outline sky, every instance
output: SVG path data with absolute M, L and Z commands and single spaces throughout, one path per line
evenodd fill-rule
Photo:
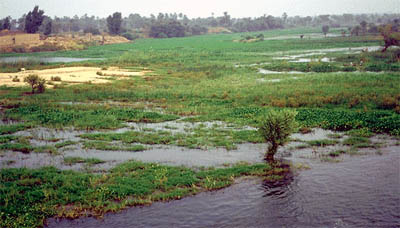
M 198 0 L 194 1 L 186 0 L 0 0 L 0 19 L 9 16 L 17 18 L 32 10 L 35 5 L 39 5 L 39 8 L 44 10 L 46 15 L 53 17 L 73 16 L 76 15 L 81 16 L 86 13 L 90 16 L 106 17 L 115 12 L 121 12 L 123 16 L 127 16 L 131 13 L 138 13 L 143 16 L 156 15 L 160 12 L 167 13 L 174 13 L 174 12 L 186 14 L 189 18 L 204 17 L 210 17 L 213 12 L 215 16 L 220 16 L 226 11 L 233 17 L 237 18 L 246 17 L 257 17 L 267 14 L 267 15 L 280 16 L 285 12 L 290 16 L 300 15 L 301 16 L 313 16 L 323 14 L 335 14 L 352 13 L 356 14 L 365 13 L 400 13 L 400 0 L 312 0 Z

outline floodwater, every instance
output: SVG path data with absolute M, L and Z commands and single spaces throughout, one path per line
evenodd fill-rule
M 32 61 L 46 63 L 67 63 L 76 62 L 87 61 L 94 60 L 92 61 L 100 60 L 104 60 L 104 58 L 80 58 L 60 57 L 33 57 L 19 56 L 17 57 L 1 57 L 0 59 L 0 63 L 12 63 L 25 62 Z
M 400 227 L 400 164 L 399 146 L 390 146 L 382 149 L 382 155 L 356 156 L 339 163 L 328 163 L 312 162 L 311 169 L 289 174 L 283 181 L 273 183 L 265 182 L 260 179 L 249 179 L 240 181 L 232 186 L 219 191 L 202 193 L 195 196 L 176 201 L 155 203 L 150 206 L 130 208 L 119 213 L 110 213 L 105 215 L 104 219 L 84 218 L 76 220 L 49 220 L 48 227 L 195 227 L 333 227 Z

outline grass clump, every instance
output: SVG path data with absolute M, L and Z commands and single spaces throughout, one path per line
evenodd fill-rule
M 58 143 L 57 143 L 53 146 L 58 149 L 64 147 L 71 145 L 73 145 L 77 144 L 77 142 L 71 141 L 67 140 L 69 141 L 66 141 Z
M 31 127 L 31 125 L 27 124 L 14 124 L 10 125 L 0 125 L 0 135 L 10 134 L 27 129 Z
M 192 129 L 193 133 L 186 134 L 182 133 L 173 134 L 167 131 L 150 131 L 152 132 L 144 131 L 129 131 L 122 133 L 106 133 L 84 134 L 79 136 L 82 138 L 92 140 L 97 140 L 97 142 L 86 142 L 85 145 L 89 148 L 99 148 L 114 147 L 102 141 L 121 141 L 126 144 L 135 143 L 153 145 L 157 144 L 170 145 L 175 145 L 195 149 L 206 149 L 209 147 L 222 147 L 228 150 L 236 149 L 236 144 L 247 142 L 261 143 L 262 139 L 256 131 L 252 130 L 248 130 L 232 131 L 223 129 L 200 127 L 202 126 Z M 115 147 L 115 149 L 120 149 L 120 147 Z M 142 147 L 138 146 L 140 150 Z
M 307 141 L 307 144 L 311 146 L 322 147 L 328 146 L 335 145 L 339 143 L 340 142 L 336 140 L 324 139 L 320 139 L 322 140 L 317 140 Z
M 67 165 L 72 165 L 80 163 L 84 163 L 89 165 L 91 166 L 93 165 L 105 163 L 106 162 L 100 159 L 94 158 L 90 158 L 72 157 L 64 157 L 64 163 Z
M 143 151 L 147 149 L 147 148 L 142 145 L 126 146 L 121 146 L 112 144 L 107 142 L 101 141 L 87 141 L 83 143 L 84 147 L 84 149 L 93 149 L 109 151 L 134 151 L 132 152 Z

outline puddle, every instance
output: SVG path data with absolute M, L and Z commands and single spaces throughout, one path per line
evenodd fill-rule
M 288 62 L 299 63 L 307 63 L 315 61 L 322 62 L 330 62 L 334 61 L 330 58 L 324 57 L 325 58 L 317 59 L 305 58 L 301 58 L 294 60 Z
M 78 135 L 84 134 L 89 132 L 87 131 L 75 130 L 67 128 L 62 130 L 53 129 L 41 127 L 37 127 L 39 128 L 35 128 L 17 132 L 12 135 L 19 136 L 21 136 L 30 137 L 36 140 L 57 139 L 59 139 L 65 141 L 69 140 L 72 141 L 80 141 L 81 139 Z M 90 131 L 90 133 L 96 133 L 96 131 Z
M 287 71 L 283 72 L 273 71 L 267 70 L 260 68 L 259 70 L 258 68 L 258 73 L 263 74 L 305 74 L 305 72 L 295 71 Z
M 261 82 L 268 82 L 273 83 L 280 82 L 284 80 L 296 80 L 300 78 L 297 77 L 290 77 L 292 78 L 278 79 L 266 79 L 262 78 L 256 80 L 258 81 Z

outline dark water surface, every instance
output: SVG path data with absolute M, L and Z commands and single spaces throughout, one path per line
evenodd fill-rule
M 53 219 L 49 221 L 49 227 L 400 227 L 400 155 L 398 146 L 384 148 L 383 155 L 356 156 L 339 163 L 313 163 L 311 170 L 304 170 L 282 182 L 273 184 L 257 179 L 242 180 L 237 184 L 219 191 L 203 193 L 176 201 L 164 203 L 155 203 L 151 206 L 131 208 L 116 214 L 112 213 L 105 215 L 104 219 L 84 218 L 76 220 L 65 220 L 57 221 Z

